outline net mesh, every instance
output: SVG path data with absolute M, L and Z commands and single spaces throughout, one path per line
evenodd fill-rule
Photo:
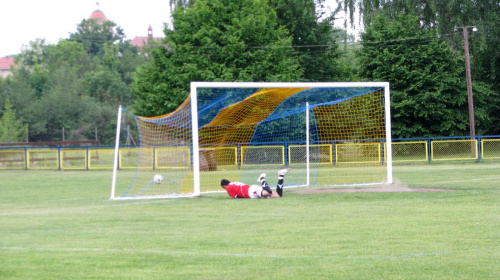
M 267 172 L 270 185 L 277 177 L 276 171 L 289 166 L 293 170 L 286 175 L 285 185 L 306 185 L 307 141 L 309 137 L 310 185 L 325 186 L 382 182 L 386 177 L 384 154 L 385 125 L 384 118 L 384 91 L 381 87 L 333 88 L 207 88 L 197 88 L 200 173 L 201 192 L 221 190 L 219 183 L 222 178 L 254 184 L 261 173 Z M 140 145 L 136 171 L 123 196 L 140 196 L 193 193 L 191 104 L 189 97 L 175 112 L 154 118 L 136 117 Z M 159 184 L 152 181 L 154 174 L 161 174 L 166 179 Z M 309 123 L 309 134 L 306 133 L 306 123 Z

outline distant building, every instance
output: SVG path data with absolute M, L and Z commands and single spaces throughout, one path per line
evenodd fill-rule
M 98 22 L 96 23 L 100 23 L 100 24 L 106 21 L 108 21 L 107 17 L 104 14 L 100 9 L 99 7 L 99 3 L 97 1 L 96 6 L 97 4 L 97 8 L 96 10 L 92 12 L 91 17 L 90 15 L 89 19 L 94 19 Z
M 14 59 L 13 57 L 5 56 L 7 57 L 0 58 L 0 77 L 4 78 L 11 74 L 11 66 L 14 66 L 15 64 Z
M 138 47 L 140 49 L 146 45 L 147 45 L 149 40 L 160 40 L 163 38 L 157 37 L 153 37 L 153 30 L 151 26 L 149 26 L 147 35 L 146 37 L 142 36 L 137 36 L 129 43 L 134 46 Z M 108 20 L 104 13 L 100 10 L 99 5 L 100 4 L 96 2 L 97 8 L 95 11 L 94 10 L 89 18 L 90 19 L 95 19 L 98 23 L 102 23 Z
M 147 45 L 149 40 L 160 40 L 163 38 L 157 37 L 153 37 L 153 30 L 151 26 L 149 26 L 148 31 L 148 36 L 146 37 L 140 36 L 136 36 L 130 43 L 130 44 L 139 48 L 139 49 L 146 45 Z

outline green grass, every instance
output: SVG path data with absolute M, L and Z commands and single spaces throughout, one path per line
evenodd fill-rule
M 198 198 L 128 201 L 110 201 L 111 171 L 0 171 L 0 279 L 327 279 L 500 279 L 500 164 L 427 164 L 422 165 L 399 165 L 394 167 L 394 177 L 403 185 L 411 187 L 448 189 L 453 191 L 439 192 L 298 194 L 289 188 L 282 199 L 234 200 L 223 194 L 209 194 Z

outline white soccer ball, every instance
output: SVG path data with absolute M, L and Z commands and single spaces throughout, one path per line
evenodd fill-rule
M 154 174 L 153 181 L 154 183 L 159 184 L 163 182 L 164 178 L 162 175 L 158 174 L 156 174 L 155 176 Z

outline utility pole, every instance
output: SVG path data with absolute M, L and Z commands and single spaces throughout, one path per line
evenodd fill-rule
M 467 84 L 468 104 L 469 114 L 470 136 L 475 136 L 475 131 L 474 110 L 473 100 L 472 85 L 471 77 L 470 60 L 469 51 L 468 32 L 468 28 L 472 28 L 472 31 L 477 31 L 477 27 L 473 26 L 466 26 L 462 27 L 457 27 L 454 29 L 463 29 L 464 46 L 465 60 L 466 80 Z
M 474 108 L 473 101 L 472 84 L 471 77 L 470 60 L 469 51 L 468 32 L 468 28 L 472 28 L 473 32 L 477 31 L 477 27 L 473 26 L 466 26 L 462 27 L 455 27 L 455 30 L 462 28 L 463 30 L 465 60 L 466 79 L 467 85 L 468 103 L 469 117 L 469 121 L 471 141 L 475 139 L 475 131 Z M 473 158 L 477 157 L 476 151 L 477 145 L 472 141 L 471 142 L 471 154 Z

